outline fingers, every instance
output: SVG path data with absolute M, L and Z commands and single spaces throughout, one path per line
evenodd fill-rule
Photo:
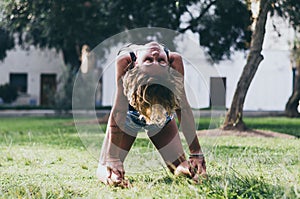
M 115 186 L 123 188 L 128 188 L 132 187 L 129 181 L 125 179 L 124 178 L 124 173 L 125 173 L 124 171 L 120 171 L 116 169 L 110 169 L 111 173 L 110 178 L 109 176 L 106 180 L 106 184 L 111 186 Z
M 206 170 L 205 163 L 201 160 L 197 159 L 193 160 L 195 159 L 189 161 L 185 161 L 183 162 L 179 165 L 178 165 L 174 172 L 174 175 L 177 176 L 183 175 L 186 176 L 193 178 L 195 175 L 200 176 L 198 175 L 202 175 L 202 173 L 206 174 Z
M 112 169 L 111 171 L 111 175 L 110 177 L 112 180 L 117 182 L 121 181 L 124 177 L 124 171 L 117 169 Z
M 174 172 L 174 175 L 177 176 L 186 176 L 191 177 L 192 175 L 191 171 L 190 170 L 191 167 L 190 166 L 188 162 L 186 161 L 183 162 L 179 165 L 177 167 Z
M 124 188 L 131 188 L 132 186 L 131 184 L 128 180 L 124 179 L 119 182 L 116 182 L 109 178 L 108 177 L 106 184 L 112 186 Z
M 189 162 L 190 162 L 192 174 L 192 178 L 195 183 L 201 183 L 203 179 L 208 179 L 208 176 L 206 172 L 206 167 L 205 160 L 201 158 L 202 159 L 194 158 L 190 158 Z
M 109 166 L 105 166 L 101 164 L 99 164 L 97 170 L 96 175 L 101 182 L 107 185 L 120 187 L 125 188 L 131 187 L 129 181 L 124 179 L 125 173 L 123 166 L 120 166 L 116 165 L 116 168 L 112 168 Z
M 102 183 L 107 184 L 106 179 L 110 177 L 111 174 L 109 172 L 106 167 L 100 164 L 99 163 L 96 173 L 96 175 L 99 181 L 104 182 Z
M 174 172 L 174 175 L 177 176 L 185 176 L 189 178 L 191 178 L 194 183 L 199 184 L 205 179 L 207 179 L 206 169 L 205 164 L 202 160 L 197 159 L 194 161 L 195 160 L 185 161 L 178 165 Z

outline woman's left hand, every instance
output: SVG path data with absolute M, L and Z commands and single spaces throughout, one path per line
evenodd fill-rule
M 206 164 L 205 159 L 202 155 L 201 157 L 190 157 L 189 160 L 192 177 L 193 180 L 197 182 L 199 182 L 199 177 L 206 178 L 207 178 L 206 168 Z

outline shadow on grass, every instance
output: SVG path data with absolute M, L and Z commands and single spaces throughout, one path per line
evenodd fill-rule
M 260 129 L 283 133 L 293 135 L 299 138 L 300 138 L 300 118 L 295 118 L 275 117 L 267 117 L 265 118 L 245 118 L 244 120 L 248 128 L 255 129 Z
M 283 133 L 295 136 L 298 138 L 300 138 L 300 128 L 299 124 L 287 124 L 287 125 L 272 123 L 274 124 L 269 124 L 265 123 L 263 124 L 259 124 L 247 123 L 247 127 L 253 129 L 260 129 L 269 130 L 281 133 Z
M 209 176 L 209 180 L 203 183 L 204 184 L 198 187 L 200 188 L 199 192 L 206 192 L 206 196 L 209 198 L 217 198 L 221 197 L 230 198 L 296 198 L 296 193 L 293 187 L 287 188 L 282 186 L 274 185 L 268 182 L 261 175 L 260 177 L 248 175 L 243 175 L 235 171 L 231 171 L 233 172 L 224 176 L 222 175 L 217 175 Z
M 201 196 L 205 198 L 297 198 L 297 195 L 293 187 L 286 187 L 270 183 L 261 176 L 258 177 L 250 174 L 245 175 L 231 169 L 228 173 L 224 174 L 220 174 L 210 175 L 208 179 L 200 179 L 202 183 L 196 184 L 191 180 L 187 178 L 183 177 L 175 177 L 172 175 L 164 175 L 160 177 L 148 176 L 144 176 L 132 177 L 130 180 L 133 185 L 137 185 L 140 183 L 146 183 L 148 187 L 154 190 L 159 189 L 159 187 L 166 187 L 166 185 L 173 188 L 174 194 L 179 191 L 181 194 L 186 192 L 187 195 L 193 192 L 199 197 Z
M 182 177 L 175 177 L 171 175 L 164 174 L 161 176 L 156 176 L 142 175 L 128 178 L 133 185 L 133 188 L 123 189 L 122 190 L 112 187 L 108 189 L 108 193 L 113 194 L 118 198 L 121 198 L 125 195 L 133 196 L 131 192 L 139 193 L 138 197 L 133 198 L 141 198 L 142 194 L 149 195 L 148 192 L 162 196 L 166 194 L 170 197 L 175 197 L 186 196 L 185 198 L 193 197 L 197 196 L 201 198 L 297 198 L 296 190 L 292 187 L 285 187 L 270 183 L 261 176 L 257 177 L 249 174 L 244 175 L 233 170 L 231 170 L 227 173 L 221 174 L 210 175 L 208 180 L 204 180 L 201 184 L 195 184 L 189 179 Z M 84 198 L 88 196 L 93 197 L 88 189 L 81 190 L 75 187 L 63 186 L 56 186 L 44 187 L 39 184 L 31 183 L 23 184 L 11 187 L 8 189 L 1 191 L 2 197 L 27 198 L 27 197 L 34 198 Z

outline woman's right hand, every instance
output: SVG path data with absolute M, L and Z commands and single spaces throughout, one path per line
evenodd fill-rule
M 130 186 L 129 182 L 124 178 L 125 173 L 124 169 L 123 164 L 120 160 L 113 160 L 115 161 L 110 161 L 105 165 L 99 164 L 98 166 L 96 175 L 100 181 L 107 185 L 114 186 L 119 186 L 125 188 L 126 188 Z

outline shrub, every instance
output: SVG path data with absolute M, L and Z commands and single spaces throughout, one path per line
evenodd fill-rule
M 2 100 L 6 103 L 10 103 L 14 101 L 15 101 L 18 96 L 17 88 L 7 83 L 8 84 L 0 85 L 0 98 L 2 98 Z

